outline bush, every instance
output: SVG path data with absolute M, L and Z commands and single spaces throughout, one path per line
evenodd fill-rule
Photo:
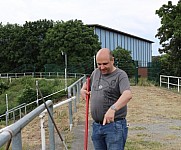
M 139 78 L 138 85 L 141 86 L 151 86 L 151 82 L 146 79 L 148 78 Z
M 9 88 L 8 84 L 4 83 L 6 82 L 1 81 L 0 84 L 0 94 L 4 93 L 3 92 Z
M 30 87 L 31 86 L 26 86 L 24 90 L 23 89 L 23 93 L 18 97 L 18 100 L 19 104 L 26 103 L 27 104 L 31 102 L 36 100 L 36 90 Z

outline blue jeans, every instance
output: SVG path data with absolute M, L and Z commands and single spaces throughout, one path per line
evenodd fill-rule
M 127 123 L 126 119 L 122 120 L 121 120 L 104 125 L 104 126 L 98 123 L 94 122 L 93 122 L 92 126 L 93 130 L 92 135 L 92 139 L 95 150 L 124 150 L 124 147 L 126 142 L 128 131 Z

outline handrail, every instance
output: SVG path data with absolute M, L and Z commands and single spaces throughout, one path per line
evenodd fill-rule
M 40 126 L 41 134 L 42 150 L 46 150 L 46 147 L 47 143 L 46 145 L 45 130 L 45 119 L 44 121 L 45 114 L 47 111 L 48 110 L 44 110 L 39 116 L 40 120 Z M 76 100 L 76 96 L 74 96 L 70 98 L 59 103 L 55 105 L 53 105 L 53 109 L 55 109 L 65 104 L 69 103 L 69 106 L 71 106 L 70 104 L 71 102 Z M 72 112 L 72 107 L 69 107 L 69 119 L 70 120 L 73 118 L 71 113 L 70 112 Z M 51 138 L 52 143 L 53 143 L 55 142 L 54 137 L 53 135 Z M 70 123 L 70 132 L 72 127 L 72 126 Z M 48 125 L 51 126 L 51 124 Z M 68 121 L 71 122 L 72 122 L 72 121 Z M 54 147 L 53 148 L 54 150 Z
M 11 139 L 12 139 L 12 150 L 22 149 L 22 145 L 21 130 L 36 117 L 40 114 L 42 115 L 38 116 L 41 118 L 44 117 L 41 113 L 45 111 L 45 106 L 46 105 L 42 104 L 29 113 L 19 120 L 13 124 L 4 128 L 0 130 L 0 147 L 1 147 L 7 142 Z M 69 103 L 69 120 L 70 130 L 71 130 L 73 123 L 72 124 L 73 120 L 72 104 L 72 100 L 74 100 L 74 111 L 76 111 L 76 100 L 78 100 L 80 96 L 80 92 L 81 84 L 86 78 L 85 78 L 86 77 L 85 75 L 68 87 L 69 99 L 65 100 L 64 102 L 60 102 L 60 103 L 54 106 L 54 108 L 56 108 L 66 103 Z M 51 141 L 50 143 L 50 147 L 54 147 L 55 142 L 52 135 L 54 134 L 54 129 L 52 125 L 50 118 L 49 121 L 49 130 L 50 134 L 49 139 Z M 49 100 L 46 103 L 47 105 L 50 109 L 53 114 L 53 102 Z M 42 139 L 42 141 L 45 141 L 43 138 Z M 41 132 L 43 131 L 42 129 Z M 41 124 L 42 126 L 42 123 Z M 42 144 L 43 146 L 43 143 Z
M 45 105 L 43 104 L 39 106 L 31 112 L 13 124 L 4 128 L 0 130 L 0 147 L 2 146 L 8 141 L 12 138 L 12 148 L 13 147 L 18 149 L 22 149 L 21 134 L 21 130 L 29 123 L 35 118 L 43 111 L 45 110 Z M 53 106 L 53 102 L 49 100 L 45 103 L 50 107 L 52 104 Z M 16 139 L 16 141 L 14 140 L 13 139 Z

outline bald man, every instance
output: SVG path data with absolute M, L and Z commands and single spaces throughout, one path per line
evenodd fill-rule
M 91 75 L 91 95 L 90 99 L 91 105 L 91 115 L 94 121 L 92 125 L 93 130 L 92 135 L 92 139 L 94 146 L 95 150 L 123 150 L 126 142 L 127 136 L 128 131 L 126 118 L 127 112 L 127 104 L 132 97 L 129 80 L 126 72 L 114 66 L 114 58 L 111 51 L 106 48 L 102 48 L 97 52 L 96 59 L 97 64 L 98 68 L 93 71 Z M 87 90 L 86 83 L 84 83 L 81 90 L 81 96 L 84 100 L 86 98 L 86 94 L 90 94 Z

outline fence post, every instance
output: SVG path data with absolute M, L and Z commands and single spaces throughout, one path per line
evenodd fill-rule
M 162 75 L 160 75 L 160 86 L 161 88 L 162 80 Z
M 19 115 L 21 119 L 22 117 L 21 108 L 19 108 Z
M 38 87 L 37 89 L 38 85 L 38 80 L 36 80 L 36 91 L 37 101 L 36 99 L 37 106 L 39 106 L 39 102 L 38 95 L 39 97 Z
M 21 129 L 12 139 L 12 150 L 22 150 L 22 146 L 21 133 Z
M 39 115 L 40 119 L 41 135 L 42 145 L 42 150 L 46 150 L 46 146 L 45 137 L 46 139 L 45 134 L 45 128 L 44 124 L 45 120 L 44 121 L 45 113 L 44 112 Z
M 69 120 L 70 132 L 72 129 L 73 123 L 72 119 L 73 120 L 72 114 L 73 116 L 72 109 L 72 101 L 70 101 L 69 104 Z M 68 98 L 72 97 L 71 96 L 71 89 L 72 88 L 68 87 Z
M 180 79 L 178 77 L 178 91 L 179 93 L 180 82 L 179 84 Z
M 138 61 L 135 61 L 135 66 L 136 64 L 135 69 L 135 85 L 139 84 L 138 83 Z
M 168 77 L 168 81 L 167 79 L 168 83 L 167 82 L 168 85 L 168 90 L 169 88 L 169 75 Z
M 8 126 L 9 115 L 8 104 L 8 97 L 6 93 L 6 108 L 7 106 L 6 115 L 6 126 Z
M 48 120 L 49 132 L 49 138 L 50 146 L 50 150 L 55 150 L 55 143 L 54 130 L 54 126 L 52 121 L 50 117 L 51 116 L 48 116 Z M 52 117 L 53 117 L 53 105 L 50 105 L 52 106 L 48 106 L 50 107 L 48 108 Z
M 73 119 L 72 114 L 73 116 L 72 109 L 72 101 L 70 101 L 69 104 L 69 119 L 70 129 L 71 132 L 73 124 L 72 117 Z
M 77 98 L 78 104 L 80 101 L 80 87 L 79 89 L 80 85 L 80 82 L 78 82 L 77 85 Z
M 77 101 L 76 103 L 77 98 L 75 98 L 74 103 L 74 112 L 77 112 L 77 107 L 76 109 Z M 73 90 L 73 96 L 76 96 L 76 90 L 75 86 L 77 85 L 74 85 Z

